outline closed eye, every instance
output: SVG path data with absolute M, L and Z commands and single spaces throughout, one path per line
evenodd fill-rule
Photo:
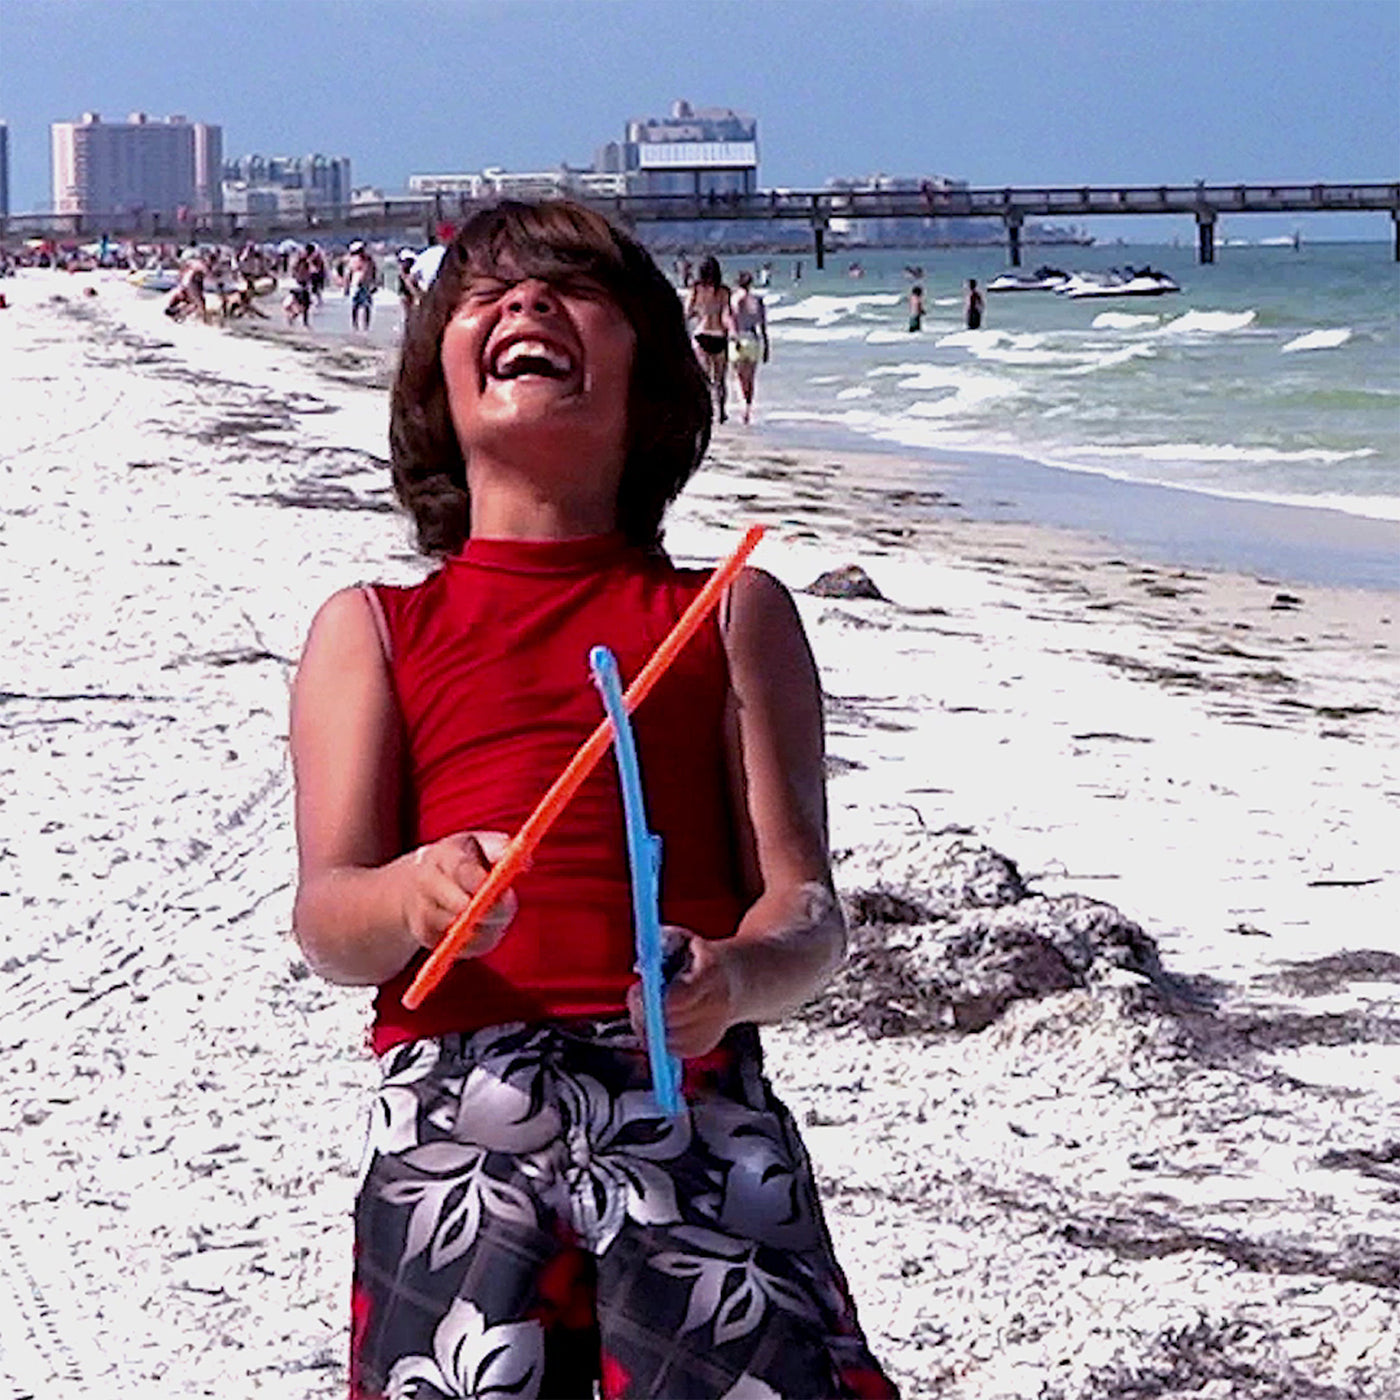
M 610 294 L 600 281 L 585 275 L 579 275 L 561 279 L 556 284 L 561 292 L 567 295 L 590 300 L 601 300 L 610 298 Z
M 494 279 L 474 279 L 463 292 L 463 301 L 478 305 L 490 303 L 505 295 L 515 283 Z

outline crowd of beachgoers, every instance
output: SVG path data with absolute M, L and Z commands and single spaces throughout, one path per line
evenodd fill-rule
M 288 324 L 310 326 L 310 311 L 331 287 L 355 298 L 355 325 L 367 324 L 374 293 L 383 286 L 382 265 L 388 260 L 396 268 L 395 289 L 406 305 L 421 297 L 425 284 L 417 248 L 396 248 L 357 239 L 323 242 L 310 238 L 262 242 L 247 239 L 238 244 L 104 239 L 81 243 L 32 238 L 12 248 L 0 247 L 0 278 L 23 268 L 77 274 L 123 273 L 137 289 L 167 294 L 163 309 L 173 320 L 193 316 L 201 320 L 271 319 L 261 302 L 274 294 Z

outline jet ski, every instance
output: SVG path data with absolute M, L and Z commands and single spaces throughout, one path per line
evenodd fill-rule
M 1170 276 L 1145 265 L 1140 268 L 1127 267 L 1110 269 L 1104 273 L 1076 273 L 1055 290 L 1059 293 L 1071 299 L 1088 299 L 1129 296 L 1145 297 L 1177 292 L 1181 289 Z
M 1008 271 L 987 282 L 986 292 L 998 292 L 1058 290 L 1063 283 L 1069 280 L 1069 274 L 1059 269 L 1043 265 L 1032 272 Z

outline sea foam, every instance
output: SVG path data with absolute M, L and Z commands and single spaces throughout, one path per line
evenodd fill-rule
M 797 320 L 808 320 L 820 325 L 827 325 L 858 312 L 864 307 L 892 307 L 900 304 L 904 299 L 897 294 L 871 293 L 846 296 L 814 294 L 796 303 L 775 308 L 768 313 L 768 320 L 782 322 Z
M 770 331 L 771 337 L 775 342 L 823 343 L 841 341 L 863 340 L 867 334 L 863 326 L 857 325 L 840 325 L 819 322 L 813 325 L 785 325 L 779 330 Z
M 1373 448 L 1345 451 L 1317 448 L 1313 449 L 1287 450 L 1213 443 L 1170 442 L 1153 444 L 1078 447 L 1075 451 L 1090 456 L 1131 456 L 1155 462 L 1264 464 L 1311 463 L 1334 465 L 1342 462 L 1365 459 L 1377 455 Z
M 1154 314 L 1135 314 L 1120 312 L 1104 312 L 1095 316 L 1091 323 L 1092 329 L 1109 330 L 1131 330 L 1158 325 L 1160 317 Z
M 1288 353 L 1335 348 L 1344 344 L 1351 338 L 1352 332 L 1350 328 L 1316 330 L 1300 335 L 1282 346 L 1279 353 Z
M 1159 334 L 1217 334 L 1235 332 L 1249 327 L 1256 320 L 1257 312 L 1252 309 L 1240 312 L 1190 310 L 1175 318 L 1159 328 Z

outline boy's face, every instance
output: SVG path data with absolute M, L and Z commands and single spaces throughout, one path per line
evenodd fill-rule
M 506 260 L 489 276 L 472 276 L 443 335 L 441 360 L 453 422 L 466 457 L 478 450 L 567 448 L 581 467 L 600 454 L 620 466 L 626 450 L 628 405 L 636 336 L 621 308 L 597 281 L 582 275 L 554 280 L 523 276 Z

